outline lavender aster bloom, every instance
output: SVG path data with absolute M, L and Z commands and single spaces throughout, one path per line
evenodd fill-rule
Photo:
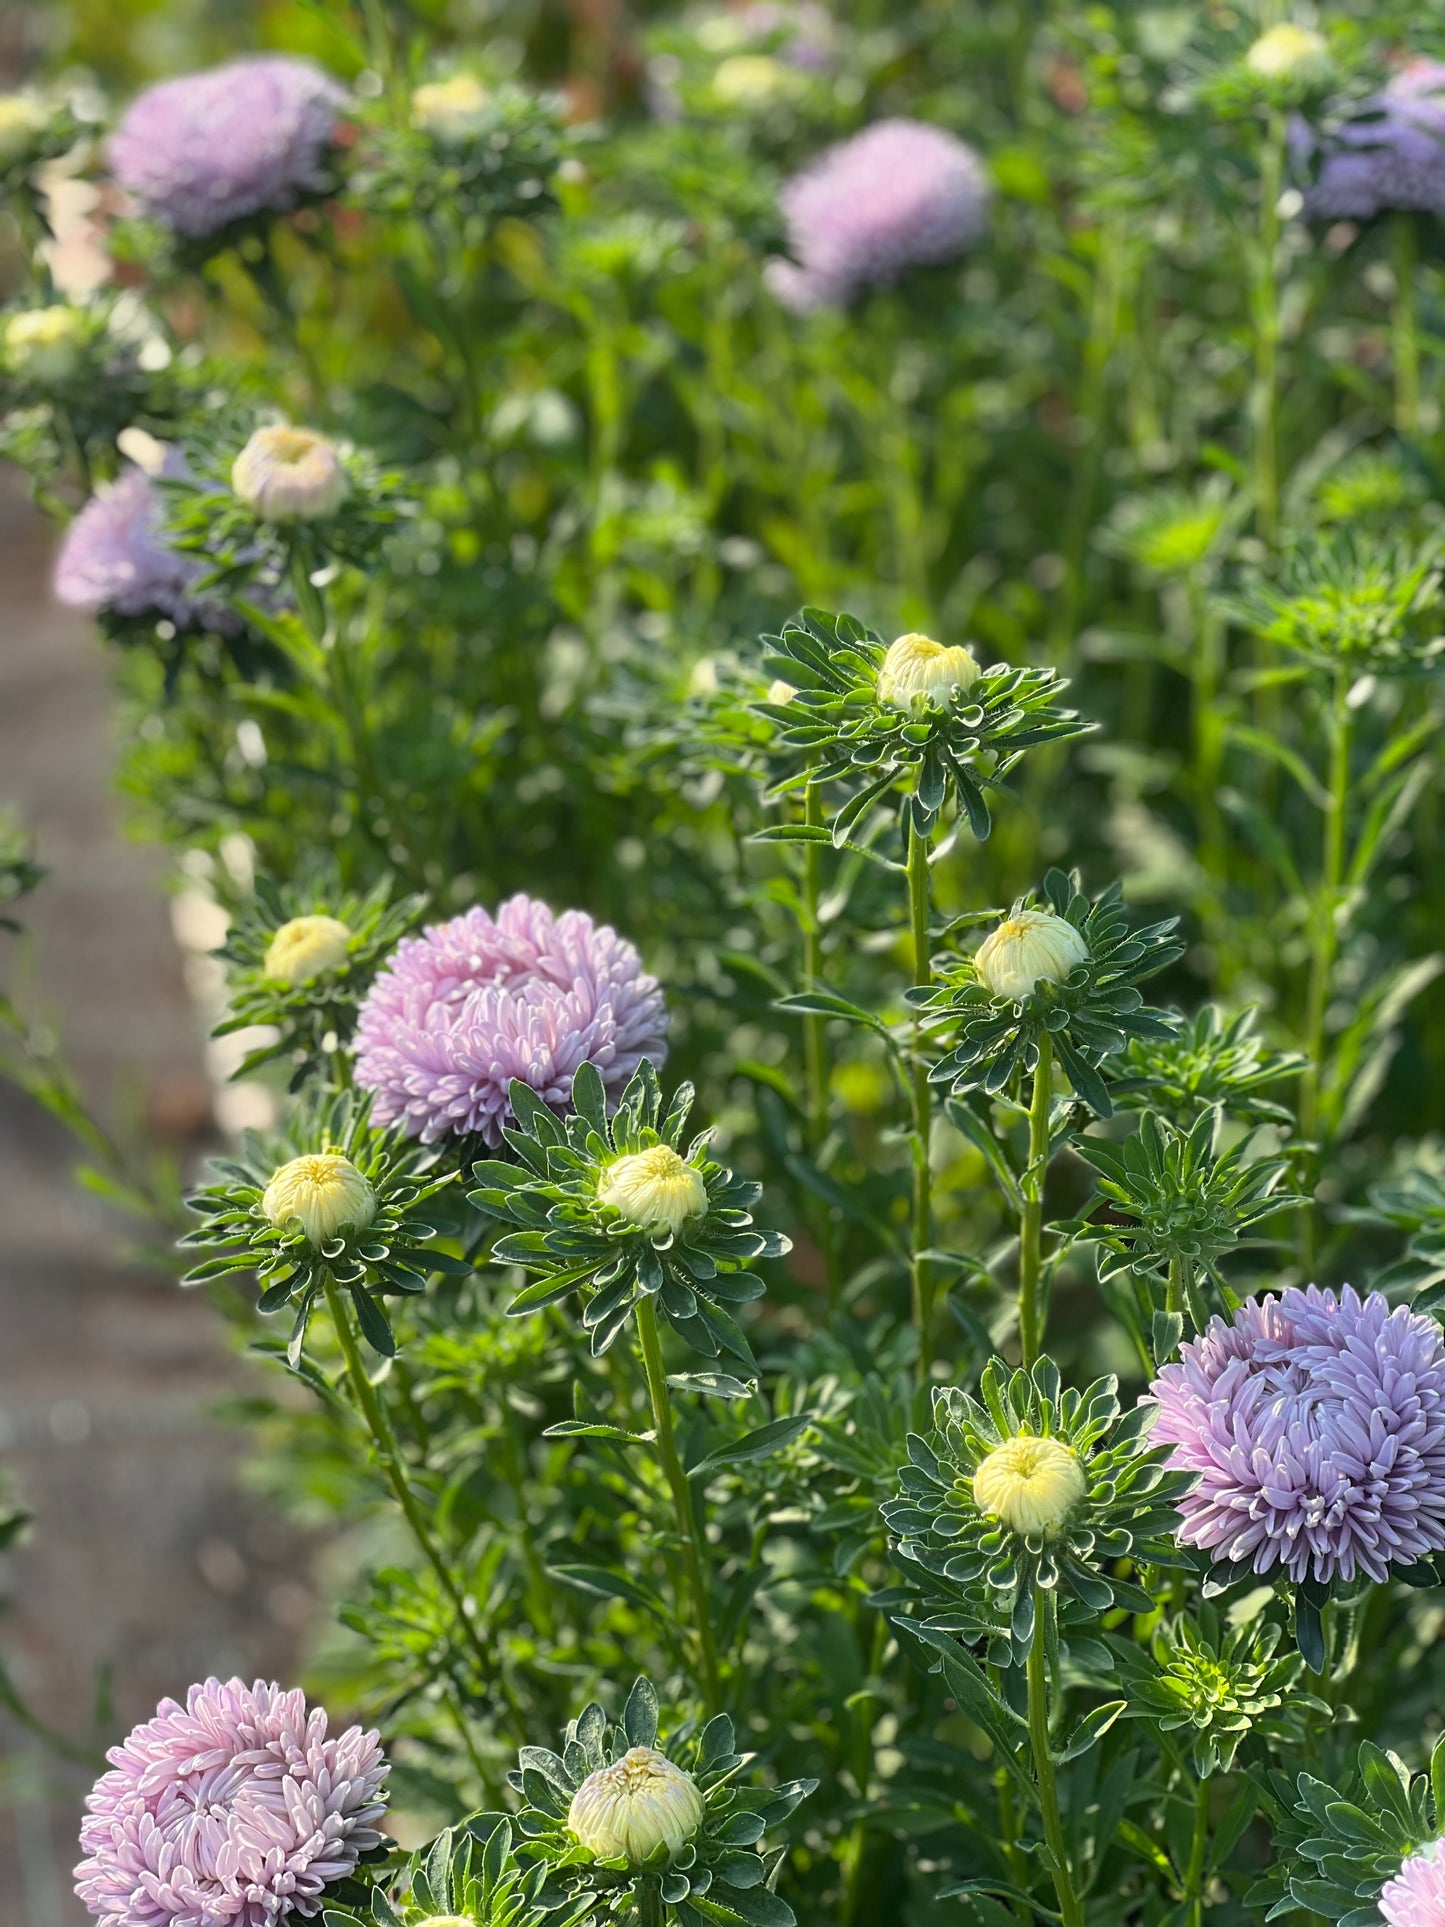
M 166 616 L 181 627 L 204 625 L 225 632 L 235 629 L 235 620 L 217 601 L 192 594 L 196 582 L 206 571 L 204 562 L 172 547 L 165 533 L 165 502 L 147 474 L 132 468 L 113 483 L 103 486 L 69 526 L 56 567 L 53 587 L 60 601 L 93 614 L 106 613 L 129 617 Z
M 1445 214 L 1445 64 L 1420 58 L 1403 69 L 1359 113 L 1333 132 L 1324 154 L 1318 179 L 1305 198 L 1305 211 L 1311 218 L 1366 220 L 1391 209 Z M 1296 135 L 1296 146 L 1313 144 L 1310 135 Z
M 146 90 L 133 102 L 111 139 L 108 156 L 115 179 L 139 200 L 146 212 L 187 239 L 204 238 L 238 219 L 265 210 L 289 210 L 301 195 L 325 185 L 324 160 L 343 96 L 341 88 L 313 63 L 281 55 L 239 59 L 214 69 L 168 81 Z
M 1440 1927 L 1445 1920 L 1445 1853 L 1445 1840 L 1438 1839 L 1425 1845 L 1405 1859 L 1397 1874 L 1382 1889 L 1378 1901 L 1379 1912 L 1389 1927 Z
M 780 301 L 797 311 L 845 303 L 863 286 L 892 284 L 909 266 L 949 261 L 974 244 L 985 231 L 990 188 L 980 159 L 969 146 L 941 129 L 911 120 L 891 119 L 876 123 L 851 139 L 828 150 L 784 186 L 780 198 L 794 261 L 770 262 L 767 283 Z
M 1197 1487 L 1181 1500 L 1181 1538 L 1227 1561 L 1246 1561 L 1260 1575 L 1282 1565 L 1292 1580 L 1386 1579 L 1391 1565 L 1408 1565 L 1445 1547 L 1445 1342 L 1435 1321 L 1347 1287 L 1338 1295 L 1312 1286 L 1245 1303 L 1228 1326 L 1216 1316 L 1202 1336 L 1184 1345 L 1179 1362 L 1164 1367 L 1150 1389 L 1159 1411 L 1152 1442 L 1174 1444 L 1171 1467 L 1199 1474 Z
M 112 1764 L 88 1796 L 79 1842 L 87 1856 L 76 1869 L 77 1893 L 94 1917 L 111 1927 L 272 1927 L 290 1912 L 315 1915 L 324 1887 L 352 1872 L 361 1853 L 378 1844 L 387 1772 L 377 1735 L 354 1726 L 329 1739 L 325 1711 L 308 1708 L 301 1690 L 286 1692 L 273 1683 L 210 1680 L 190 1688 L 185 1707 L 168 1698 L 107 1757 Z
M 504 903 L 494 917 L 479 907 L 401 943 L 361 1005 L 356 1032 L 356 1082 L 377 1094 L 372 1116 L 381 1125 L 403 1120 L 408 1134 L 432 1143 L 447 1133 L 478 1133 L 492 1147 L 500 1143 L 512 1079 L 527 1083 L 545 1102 L 562 1109 L 569 1103 L 574 1073 L 587 1060 L 599 1068 L 609 1097 L 617 1098 L 644 1057 L 659 1065 L 665 1056 L 667 1016 L 657 981 L 644 973 L 635 947 L 579 910 L 555 916 L 545 904 L 520 894 Z

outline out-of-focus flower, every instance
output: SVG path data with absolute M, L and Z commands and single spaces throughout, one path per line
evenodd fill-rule
M 372 1116 L 381 1124 L 403 1121 L 409 1134 L 430 1143 L 450 1132 L 479 1134 L 494 1147 L 510 1114 L 508 1087 L 516 1078 L 554 1108 L 567 1107 L 577 1067 L 591 1060 L 614 1101 L 644 1058 L 660 1064 L 666 1053 L 667 1016 L 660 988 L 642 969 L 637 950 L 614 930 L 575 910 L 557 916 L 544 904 L 519 893 L 492 915 L 479 907 L 402 943 L 361 1006 L 356 1033 L 358 1083 L 377 1094 Z
M 932 703 L 947 699 L 951 688 L 969 689 L 981 672 L 971 652 L 962 645 L 945 646 L 922 634 L 910 633 L 898 637 L 889 647 L 878 672 L 877 693 L 880 702 L 908 709 L 918 696 Z
M 704 1818 L 705 1804 L 694 1779 L 655 1747 L 639 1746 L 629 1749 L 618 1762 L 592 1772 L 574 1792 L 566 1823 L 579 1842 L 600 1859 L 619 1857 L 641 1866 L 663 1847 L 674 1859 L 696 1834 Z
M 1445 63 L 1419 58 L 1401 70 L 1382 91 L 1362 104 L 1357 114 L 1333 130 L 1326 141 L 1317 179 L 1305 196 L 1305 213 L 1320 220 L 1365 220 L 1392 209 L 1445 214 Z M 1306 129 L 1296 140 L 1296 146 L 1308 148 L 1313 138 Z
M 1436 1839 L 1423 1846 L 1404 1860 L 1398 1873 L 1382 1889 L 1377 1903 L 1380 1914 L 1389 1927 L 1440 1927 L 1445 1920 L 1445 1839 Z
M 145 474 L 136 469 L 101 487 L 70 525 L 59 556 L 53 582 L 60 601 L 93 614 L 105 613 L 128 617 L 165 616 L 181 627 L 206 626 L 228 634 L 237 627 L 235 619 L 217 600 L 193 594 L 197 580 L 206 573 L 204 562 L 171 546 L 165 531 L 165 505 L 160 493 Z
M 1086 1494 L 1089 1485 L 1077 1452 L 1056 1438 L 1020 1435 L 1007 1439 L 992 1450 L 975 1471 L 971 1489 L 978 1509 L 1022 1536 L 1055 1533 Z
M 1331 64 L 1328 45 L 1322 34 L 1294 23 L 1281 23 L 1269 29 L 1251 45 L 1245 57 L 1247 67 L 1262 80 L 1317 82 L 1327 78 Z
M 950 261 L 976 243 L 985 231 L 991 187 L 975 150 L 940 128 L 904 118 L 878 122 L 826 152 L 784 186 L 780 198 L 793 260 L 769 263 L 768 284 L 779 300 L 796 311 L 844 304 L 864 287 L 892 284 L 908 267 Z
M 239 219 L 265 211 L 286 211 L 303 195 L 326 186 L 325 159 L 344 94 L 338 85 L 315 64 L 288 56 L 272 55 L 237 60 L 202 72 L 162 82 L 142 93 L 131 105 L 110 140 L 109 157 L 114 178 L 139 201 L 145 212 L 183 237 L 198 240 Z
M 76 1870 L 76 1891 L 88 1910 L 107 1927 L 274 1927 L 290 1913 L 316 1915 L 326 1886 L 351 1874 L 360 1856 L 381 1842 L 375 1824 L 385 1812 L 383 1785 L 389 1770 L 376 1734 L 354 1726 L 328 1738 L 326 1713 L 273 1683 L 210 1679 L 190 1688 L 184 1707 L 168 1698 L 109 1755 L 110 1766 L 88 1797 L 79 1841 L 86 1856 Z
M 698 44 L 710 53 L 728 55 L 765 46 L 791 66 L 814 72 L 825 71 L 833 62 L 836 49 L 837 25 L 827 8 L 811 0 L 752 0 L 751 4 L 729 8 L 702 21 L 697 30 Z
M 42 101 L 28 94 L 7 94 L 0 97 L 0 169 L 12 168 L 30 157 L 51 122 L 51 112 Z
M 795 686 L 780 678 L 771 683 L 766 693 L 766 701 L 773 704 L 784 705 L 791 701 L 798 693 Z
M 237 498 L 261 519 L 270 522 L 321 520 L 334 515 L 347 494 L 347 477 L 335 444 L 314 430 L 274 423 L 256 430 L 234 461 L 230 478 Z
M 742 53 L 731 56 L 720 62 L 712 77 L 712 92 L 721 105 L 747 108 L 793 93 L 804 82 L 796 71 L 771 55 Z
M 10 314 L 5 320 L 3 338 L 6 363 L 14 376 L 45 388 L 64 386 L 84 362 L 85 319 L 77 309 L 63 304 Z
M 422 84 L 415 89 L 411 98 L 412 125 L 444 145 L 461 144 L 475 137 L 485 124 L 491 104 L 490 94 L 474 74 L 463 71 L 442 80 Z
M 1382 1294 L 1335 1293 L 1312 1286 L 1244 1303 L 1230 1324 L 1216 1317 L 1202 1336 L 1184 1345 L 1179 1361 L 1164 1368 L 1150 1389 L 1159 1411 L 1153 1441 L 1172 1445 L 1171 1466 L 1198 1475 L 1196 1486 L 1181 1500 L 1181 1538 L 1222 1560 L 1261 1574 L 1282 1566 L 1293 1581 L 1386 1580 L 1392 1566 L 1408 1566 L 1445 1547 L 1445 1345 L 1435 1321 L 1401 1307 L 1392 1311 Z
M 1064 982 L 1076 966 L 1089 958 L 1088 946 L 1080 931 L 1065 918 L 1038 909 L 1021 909 L 1009 917 L 986 938 L 972 959 L 979 979 L 995 996 L 1016 1000 L 1026 997 L 1040 981 Z
M 377 1201 L 372 1185 L 347 1156 L 337 1151 L 332 1150 L 295 1157 L 275 1172 L 261 1197 L 260 1210 L 269 1223 L 281 1227 L 297 1221 L 313 1246 L 319 1248 L 333 1239 L 344 1224 L 354 1231 L 365 1229 L 376 1215 Z
M 326 914 L 309 914 L 290 919 L 276 930 L 264 955 L 263 974 L 267 979 L 290 985 L 308 981 L 346 961 L 352 934 L 347 924 Z
M 685 1222 L 706 1212 L 708 1203 L 706 1186 L 702 1173 L 668 1145 L 659 1145 L 620 1157 L 603 1171 L 598 1187 L 598 1201 L 619 1211 L 627 1221 L 644 1229 L 677 1231 Z

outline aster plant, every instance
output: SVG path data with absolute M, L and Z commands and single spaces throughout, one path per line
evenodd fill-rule
M 477 1813 L 443 1832 L 411 1856 L 390 1888 L 380 1882 L 371 1890 L 369 1908 L 349 1911 L 331 1902 L 326 1911 L 336 1921 L 353 1920 L 371 1927 L 421 1927 L 421 1923 L 442 1919 L 467 1921 L 474 1927 L 562 1927 L 579 1927 L 585 1916 L 585 1906 L 544 1911 L 537 1896 L 544 1876 L 540 1867 L 524 1868 L 517 1859 L 514 1821 L 499 1813 Z
M 1130 1038 L 1122 1056 L 1111 1057 L 1106 1065 L 1115 1109 L 1156 1110 L 1179 1130 L 1189 1131 L 1204 1113 L 1217 1109 L 1231 1119 L 1247 1125 L 1293 1125 L 1294 1111 L 1280 1098 L 1270 1095 L 1274 1087 L 1298 1077 L 1306 1066 L 1302 1054 L 1269 1047 L 1259 1029 L 1259 1011 L 1250 1005 L 1227 1018 L 1216 1005 L 1206 1005 L 1164 1037 Z

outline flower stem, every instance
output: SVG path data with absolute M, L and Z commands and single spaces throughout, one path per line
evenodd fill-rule
M 1177 1253 L 1170 1257 L 1166 1291 L 1166 1312 L 1183 1316 L 1186 1307 L 1188 1286 L 1192 1281 L 1190 1274 L 1191 1268 L 1183 1257 Z
M 1396 290 L 1392 315 L 1392 337 L 1395 389 L 1395 428 L 1400 436 L 1413 439 L 1418 435 L 1420 398 L 1420 351 L 1415 286 L 1417 263 L 1417 241 L 1414 214 L 1400 210 L 1392 218 L 1392 236 Z
M 1210 1781 L 1200 1778 L 1195 1793 L 1193 1829 L 1189 1861 L 1185 1879 L 1184 1899 L 1185 1905 L 1185 1927 L 1203 1927 L 1203 1907 L 1204 1865 L 1209 1836 L 1209 1809 Z
M 913 1314 L 919 1340 L 919 1375 L 925 1382 L 930 1377 L 933 1359 L 934 1283 L 926 1254 L 932 1241 L 931 1134 L 931 1089 L 924 1049 L 923 1017 L 920 1012 L 914 1020 L 911 1089 L 914 1148 L 914 1176 L 911 1273 Z M 915 987 L 931 984 L 929 838 L 919 832 L 910 805 L 908 822 L 907 864 L 912 950 L 912 979 Z
M 809 1155 L 820 1170 L 824 1144 L 828 1134 L 828 1068 L 824 1019 L 813 1012 L 802 1017 Z M 822 947 L 818 905 L 821 897 L 820 847 L 814 842 L 804 844 L 802 889 L 803 903 L 803 966 L 805 990 L 816 991 L 822 983 Z M 839 1280 L 831 1205 L 821 1203 L 819 1215 L 819 1240 L 824 1266 L 829 1313 L 837 1311 Z M 823 827 L 822 797 L 818 785 L 810 781 L 805 792 L 804 822 L 810 829 Z
M 654 1880 L 649 1880 L 645 1884 L 640 1882 L 634 1890 L 638 1927 L 665 1927 L 665 1912 L 660 1890 Z
M 1028 1370 L 1037 1360 L 1042 1347 L 1045 1321 L 1040 1294 L 1043 1198 L 1050 1140 L 1052 1046 L 1047 1032 L 1040 1033 L 1029 1117 L 1029 1152 L 1022 1188 L 1024 1202 L 1020 1228 L 1019 1269 L 1019 1327 L 1023 1366 Z
M 500 1674 L 494 1658 L 474 1623 L 463 1594 L 437 1548 L 419 1502 L 407 1478 L 406 1469 L 391 1423 L 364 1366 L 348 1304 L 334 1279 L 328 1274 L 323 1285 L 326 1302 L 343 1353 L 351 1386 L 385 1474 L 421 1552 L 431 1566 L 456 1615 L 459 1626 L 485 1680 L 489 1682 Z
M 1123 224 L 1108 218 L 1099 231 L 1088 333 L 1084 346 L 1077 422 L 1079 438 L 1076 447 L 1062 543 L 1063 572 L 1050 626 L 1049 656 L 1057 661 L 1071 648 L 1082 605 L 1090 520 L 1103 454 L 1109 386 L 1109 373 L 1118 340 L 1123 291 L 1125 252 Z
M 1278 269 L 1280 234 L 1279 206 L 1287 139 L 1287 119 L 1282 112 L 1271 113 L 1261 153 L 1258 264 L 1255 287 L 1255 393 L 1254 397 L 1256 522 L 1260 536 L 1272 545 L 1277 538 L 1279 513 L 1278 438 L 1278 351 L 1281 332 Z
M 1330 759 L 1320 882 L 1315 904 L 1305 1022 L 1306 1067 L 1300 1082 L 1299 1127 L 1307 1146 L 1312 1146 L 1320 1125 L 1320 1090 L 1323 1066 L 1325 1021 L 1338 942 L 1338 918 L 1345 862 L 1345 829 L 1350 766 L 1351 732 L 1347 677 L 1343 671 L 1336 673 L 1330 713 Z M 1308 1203 L 1300 1211 L 1297 1245 L 1300 1266 L 1307 1272 L 1313 1264 L 1315 1245 L 1314 1212 Z M 1317 1180 L 1321 1160 L 1317 1148 L 1306 1149 L 1310 1179 Z
M 1034 1629 L 1027 1662 L 1028 1727 L 1044 1834 L 1052 1864 L 1053 1879 L 1064 1927 L 1084 1927 L 1084 1910 L 1074 1889 L 1061 1820 L 1050 1743 L 1045 1628 L 1046 1599 L 1042 1589 L 1036 1586 Z
M 671 1491 L 693 1609 L 692 1616 L 705 1695 L 711 1712 L 719 1711 L 721 1700 L 718 1664 L 705 1571 L 705 1548 L 701 1536 L 686 1475 L 677 1450 L 655 1306 L 650 1295 L 640 1293 L 636 1308 L 637 1327 L 656 1434 L 659 1460 Z

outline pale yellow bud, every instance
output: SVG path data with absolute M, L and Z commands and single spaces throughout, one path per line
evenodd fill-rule
M 701 1827 L 705 1812 L 704 1798 L 692 1777 L 655 1748 L 633 1747 L 616 1764 L 592 1772 L 576 1790 L 569 1809 L 568 1826 L 575 1838 L 599 1859 L 623 1858 L 633 1865 L 644 1864 L 663 1847 L 674 1860 Z
M 780 705 L 790 702 L 797 694 L 796 688 L 783 679 L 775 679 L 768 688 L 766 699 L 769 703 Z
M 262 972 L 267 979 L 290 985 L 305 982 L 339 966 L 346 960 L 352 932 L 345 923 L 329 915 L 313 914 L 291 919 L 276 930 L 266 952 Z
M 1292 23 L 1284 23 L 1270 29 L 1253 43 L 1246 55 L 1246 65 L 1262 79 L 1312 81 L 1326 78 L 1331 65 L 1327 42 L 1319 33 Z
M 308 429 L 279 424 L 256 430 L 232 466 L 231 479 L 236 496 L 261 519 L 273 522 L 322 519 L 335 513 L 347 493 L 347 480 L 336 446 L 325 437 Z
M 9 168 L 27 158 L 50 123 L 51 112 L 39 99 L 23 94 L 0 95 L 0 168 Z
M 730 106 L 755 105 L 796 90 L 800 76 L 777 60 L 765 54 L 736 54 L 720 62 L 712 78 L 712 92 L 720 103 Z
M 296 1157 L 275 1172 L 261 1199 L 261 1213 L 270 1223 L 279 1227 L 297 1221 L 309 1241 L 318 1248 L 332 1240 L 343 1225 L 359 1231 L 371 1223 L 377 1208 L 376 1196 L 368 1180 L 345 1155 L 333 1150 Z
M 685 1222 L 705 1214 L 708 1194 L 702 1173 L 668 1146 L 660 1145 L 619 1158 L 602 1172 L 597 1193 L 600 1203 L 617 1209 L 628 1221 L 644 1229 L 677 1232 Z
M 716 658 L 709 656 L 699 658 L 694 664 L 689 677 L 688 691 L 691 696 L 704 696 L 716 694 L 719 688 L 719 682 Z
M 83 361 L 84 321 L 78 310 L 61 304 L 9 315 L 4 324 L 5 359 L 13 374 L 42 386 L 59 386 L 73 378 Z
M 443 144 L 459 144 L 477 135 L 486 124 L 490 101 L 489 93 L 472 73 L 460 72 L 444 80 L 423 84 L 414 90 L 411 100 L 412 125 Z
M 921 634 L 911 633 L 898 637 L 888 649 L 878 675 L 877 692 L 879 702 L 908 709 L 918 697 L 933 705 L 945 702 L 953 686 L 966 691 L 980 675 L 979 665 L 968 648 L 958 645 L 947 647 Z
M 995 1447 L 978 1468 L 973 1481 L 973 1499 L 979 1510 L 1021 1535 L 1048 1536 L 1056 1532 L 1087 1492 L 1087 1478 L 1077 1453 L 1063 1442 L 1049 1437 L 1016 1436 Z
M 1041 910 L 1020 910 L 1004 921 L 981 944 L 973 959 L 977 978 L 996 996 L 1017 1001 L 1028 995 L 1040 981 L 1061 982 L 1090 955 L 1086 942 L 1077 928 L 1065 919 Z

